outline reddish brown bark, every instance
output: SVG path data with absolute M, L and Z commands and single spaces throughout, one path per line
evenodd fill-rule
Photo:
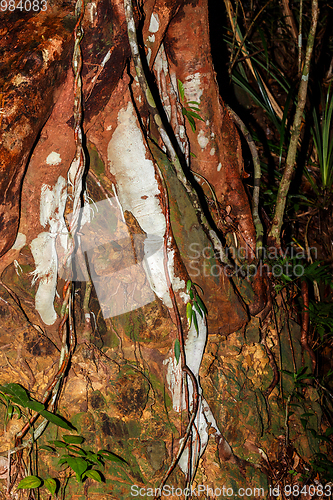
M 0 231 L 2 236 L 0 244 L 0 256 L 9 250 L 15 240 L 19 221 L 19 206 L 21 185 L 28 159 L 37 137 L 48 116 L 57 97 L 56 92 L 63 81 L 65 74 L 65 69 L 69 64 L 73 23 L 73 19 L 70 15 L 72 10 L 65 7 L 59 11 L 49 10 L 36 16 L 30 17 L 27 21 L 23 20 L 11 23 L 2 29 L 0 44 L 3 54 L 4 67 L 12 69 L 8 77 L 5 73 L 1 75 L 3 79 L 1 86 L 3 95 L 4 109 L 2 113 L 0 145 Z
M 240 140 L 236 129 L 228 112 L 224 109 L 217 84 L 210 51 L 210 44 L 207 0 L 199 0 L 192 2 L 187 2 L 181 7 L 168 28 L 165 39 L 165 48 L 169 58 L 170 72 L 175 74 L 183 83 L 200 80 L 201 95 L 199 104 L 203 121 L 197 121 L 195 133 L 188 125 L 186 131 L 190 141 L 191 150 L 195 155 L 191 160 L 193 170 L 203 175 L 214 188 L 217 197 L 224 207 L 232 206 L 231 216 L 238 223 L 240 235 L 240 245 L 247 249 L 248 257 L 253 258 L 255 247 L 255 234 L 249 202 L 242 181 L 243 164 Z

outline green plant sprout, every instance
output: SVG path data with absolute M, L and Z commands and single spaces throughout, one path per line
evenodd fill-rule
M 195 119 L 199 120 L 204 121 L 204 120 L 198 113 L 202 112 L 201 111 L 199 107 L 199 103 L 196 101 L 188 101 L 188 107 L 185 107 L 182 103 L 184 102 L 185 96 L 183 83 L 178 79 L 177 80 L 178 84 L 178 88 L 181 102 L 183 116 L 187 118 L 191 127 L 192 131 L 195 132 L 196 130 L 196 126 Z
M 107 450 L 101 450 L 94 452 L 78 446 L 84 442 L 84 438 L 79 435 L 63 435 L 61 440 L 57 440 L 49 441 L 50 445 L 40 446 L 38 450 L 44 450 L 53 454 L 57 454 L 60 458 L 58 464 L 66 469 L 68 468 L 75 473 L 75 477 L 78 483 L 82 483 L 88 478 L 98 482 L 105 482 L 104 476 L 101 470 L 95 468 L 96 466 L 105 467 L 105 460 L 122 464 L 127 464 L 126 461 L 117 455 Z M 34 475 L 30 475 L 21 480 L 18 485 L 18 489 L 32 489 L 45 487 L 54 496 L 59 489 L 60 484 L 58 479 L 50 477 L 44 479 Z
M 190 280 L 187 281 L 186 291 L 190 296 L 191 301 L 187 302 L 186 313 L 187 318 L 188 322 L 190 328 L 193 321 L 197 334 L 199 333 L 198 327 L 197 314 L 199 314 L 202 318 L 208 314 L 205 306 L 203 302 L 197 292 L 195 286 L 198 286 L 203 294 L 203 292 L 200 286 L 194 283 Z
M 117 455 L 107 450 L 100 450 L 97 452 L 90 451 L 77 445 L 84 443 L 84 437 L 77 435 L 63 435 L 61 440 L 57 440 L 49 441 L 50 445 L 40 446 L 39 450 L 47 451 L 53 454 L 58 454 L 60 458 L 58 464 L 67 468 L 74 472 L 78 483 L 82 483 L 88 478 L 101 482 L 105 480 L 103 474 L 100 470 L 95 468 L 96 465 L 105 467 L 105 460 L 122 464 L 127 464 L 126 461 Z M 11 418 L 16 414 L 19 420 L 22 416 L 29 418 L 24 409 L 35 411 L 41 416 L 58 427 L 71 431 L 76 431 L 75 427 L 63 417 L 48 411 L 42 403 L 31 397 L 27 390 L 19 384 L 15 383 L 8 383 L 0 386 L 0 402 L 6 407 L 5 420 L 5 427 Z M 16 488 L 21 489 L 32 489 L 44 487 L 50 492 L 52 496 L 56 494 L 60 486 L 59 480 L 55 478 L 49 477 L 44 479 L 34 475 L 29 475 L 22 479 Z M 64 452 L 60 457 L 59 450 Z M 31 430 L 33 434 L 33 427 L 31 426 Z
M 331 135 L 333 123 L 332 121 L 333 105 L 333 96 L 331 92 L 331 84 L 328 89 L 322 115 L 320 120 L 318 111 L 314 108 L 313 115 L 314 125 L 311 130 L 320 168 L 320 187 L 305 168 L 306 176 L 310 182 L 313 190 L 317 195 L 323 194 L 328 196 L 332 193 L 333 179 L 333 141 Z
M 186 291 L 190 296 L 190 300 L 186 306 L 186 315 L 188 323 L 189 329 L 193 322 L 197 335 L 199 334 L 199 329 L 198 325 L 197 314 L 199 314 L 203 319 L 208 313 L 206 307 L 197 292 L 195 287 L 198 286 L 203 294 L 203 291 L 199 285 L 189 280 L 187 282 Z M 174 352 L 177 363 L 178 364 L 180 357 L 181 352 L 181 348 L 179 339 L 176 339 L 174 346 Z
M 10 414 L 10 419 L 16 412 L 19 418 L 21 417 L 21 413 L 19 409 L 15 409 L 19 407 L 18 406 L 35 411 L 49 421 L 58 426 L 67 430 L 75 430 L 75 428 L 61 416 L 53 413 L 45 409 L 45 405 L 32 398 L 24 387 L 16 383 L 8 383 L 0 386 L 0 395 L 4 404 L 7 404 L 7 419 Z M 8 411 L 11 406 L 13 408 Z

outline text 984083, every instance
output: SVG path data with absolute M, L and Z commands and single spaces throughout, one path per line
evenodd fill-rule
M 26 12 L 34 11 L 32 12 L 47 11 L 47 0 L 0 0 L 0 11 L 4 12 L 5 11 L 14 12 L 12 11 L 18 10 Z

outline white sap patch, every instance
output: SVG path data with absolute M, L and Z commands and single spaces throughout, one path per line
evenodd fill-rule
M 205 135 L 203 130 L 200 130 L 198 136 L 197 135 L 197 140 L 201 148 L 201 149 L 205 149 L 208 144 L 209 140 Z
M 219 172 L 221 170 L 222 166 L 221 162 L 220 162 L 217 167 L 217 171 Z
M 155 41 L 155 35 L 153 34 L 151 35 L 149 35 L 148 38 L 147 38 L 150 43 L 154 43 Z
M 211 148 L 210 153 L 210 154 L 212 157 L 215 153 L 215 148 Z
M 53 151 L 53 152 L 50 153 L 46 159 L 46 163 L 49 165 L 57 165 L 61 163 L 61 157 L 59 153 Z
M 157 13 L 152 13 L 150 21 L 149 30 L 152 33 L 156 33 L 159 29 L 159 17 Z
M 158 198 L 160 194 L 153 162 L 146 158 L 146 151 L 141 131 L 137 124 L 133 104 L 129 102 L 126 109 L 119 110 L 117 127 L 108 145 L 108 152 L 109 170 L 116 177 L 118 194 L 122 208 L 131 212 L 147 235 L 144 243 L 145 255 L 143 266 L 152 289 L 168 308 L 172 306 L 164 270 L 163 240 L 166 228 L 166 222 Z
M 14 250 L 21 250 L 26 243 L 26 235 L 22 233 L 18 232 L 17 235 L 16 239 L 11 249 Z
M 176 412 L 180 412 L 182 408 L 186 408 L 186 404 L 184 398 L 184 394 L 182 394 L 182 372 L 180 358 L 178 364 L 176 359 L 172 356 L 164 360 L 163 364 L 167 366 L 167 370 L 166 379 L 170 390 L 172 395 L 173 408 Z
M 59 234 L 63 248 L 67 248 L 67 230 L 63 216 L 67 195 L 67 184 L 65 179 L 61 175 L 53 189 L 44 184 L 41 189 L 40 210 L 40 222 L 43 227 L 49 226 L 49 231 L 40 233 L 31 243 L 30 245 L 36 267 L 32 273 L 33 277 L 32 285 L 39 279 L 38 287 L 35 298 L 35 307 L 45 324 L 51 325 L 56 321 L 57 317 L 53 304 L 55 296 L 57 280 L 58 261 L 56 247 L 56 238 Z
M 187 101 L 195 101 L 199 103 L 200 103 L 200 100 L 203 93 L 203 89 L 201 87 L 201 76 L 199 72 L 197 72 L 192 75 L 190 75 L 186 77 L 185 82 L 183 82 L 184 88 L 185 98 L 186 96 Z
M 39 277 L 40 279 L 35 297 L 35 307 L 45 324 L 50 325 L 54 324 L 57 318 L 53 302 L 54 302 L 57 279 L 57 257 L 54 239 L 50 237 L 50 234 L 46 232 L 42 232 L 32 241 L 30 245 L 33 257 L 37 267 L 33 273 L 34 277 L 32 283 L 33 285 Z
M 149 65 L 150 61 L 152 52 L 151 48 L 148 48 L 147 54 L 146 56 L 147 62 Z
M 198 334 L 193 322 L 192 323 L 187 337 L 185 341 L 185 346 L 184 346 L 187 363 L 188 366 L 198 380 L 199 371 L 202 360 L 203 354 L 205 347 L 207 336 L 207 329 L 206 324 L 204 318 L 201 317 L 199 313 L 196 313 L 197 320 L 198 326 Z

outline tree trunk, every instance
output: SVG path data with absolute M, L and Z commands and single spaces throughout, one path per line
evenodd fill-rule
M 19 434 L 27 420 L 14 414 L 1 429 L 0 461 L 1 498 L 29 498 L 25 489 L 21 497 L 15 496 L 18 483 L 25 475 L 59 478 L 63 498 L 103 499 L 157 496 L 150 488 L 181 488 L 168 498 L 185 498 L 184 488 L 201 484 L 199 498 L 216 498 L 222 490 L 237 493 L 238 488 L 264 488 L 243 498 L 268 497 L 274 466 L 283 459 L 290 470 L 296 458 L 307 461 L 316 450 L 316 441 L 300 424 L 300 415 L 312 408 L 315 412 L 311 426 L 317 430 L 321 413 L 314 387 L 308 386 L 302 409 L 295 410 L 286 440 L 284 397 L 293 393 L 294 385 L 286 374 L 278 386 L 279 370 L 302 366 L 301 333 L 298 324 L 289 321 L 282 309 L 276 317 L 265 305 L 269 279 L 260 272 L 254 280 L 240 275 L 234 262 L 247 265 L 255 260 L 256 238 L 249 200 L 242 182 L 243 168 L 240 139 L 229 114 L 219 96 L 210 50 L 207 1 L 148 0 L 135 4 L 133 25 L 129 3 L 117 0 L 88 2 L 81 17 L 74 17 L 74 3 L 47 3 L 47 10 L 25 12 L 3 13 L 0 45 L 3 52 L 0 162 L 1 230 L 1 384 L 19 383 L 51 411 L 56 408 L 86 440 L 81 447 L 92 451 L 109 450 L 127 462 L 110 462 L 103 470 L 105 484 L 89 478 L 77 483 L 72 469 L 57 465 L 58 457 L 49 450 L 36 449 L 67 433 L 50 422 L 28 457 L 29 426 Z M 138 65 L 141 59 L 148 92 L 142 87 Z M 135 29 L 140 51 L 135 55 L 135 42 L 128 44 Z M 24 453 L 7 451 L 24 444 Z M 6 404 L 0 407 L 2 418 L 6 420 Z M 49 498 L 45 488 L 41 487 L 40 498 Z M 82 95 L 79 78 L 82 51 Z

